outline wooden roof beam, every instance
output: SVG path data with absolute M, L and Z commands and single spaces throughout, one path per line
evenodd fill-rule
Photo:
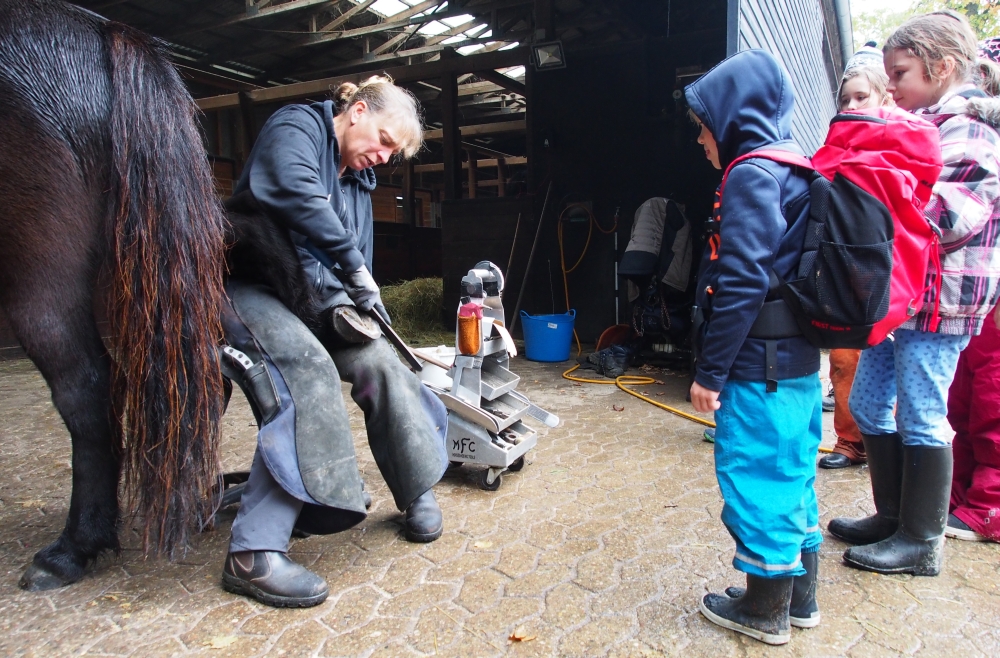
M 415 174 L 416 173 L 444 172 L 444 163 L 429 163 L 431 164 L 414 165 L 413 169 Z M 477 160 L 476 164 L 477 168 L 494 168 L 498 166 L 498 159 L 484 159 L 482 160 Z M 527 157 L 517 157 L 503 158 L 507 166 L 527 164 Z M 469 162 L 466 161 L 462 163 L 462 169 L 469 169 Z
M 248 3 L 247 9 L 245 13 L 230 17 L 223 20 L 184 29 L 169 34 L 164 38 L 171 39 L 208 30 L 216 29 L 248 21 L 306 8 L 339 3 L 341 0 L 291 0 L 291 1 L 261 9 L 266 2 L 259 2 L 255 5 Z M 368 5 L 375 1 L 371 0 Z
M 432 62 L 386 68 L 382 70 L 400 84 L 435 79 L 448 72 L 459 74 L 523 65 L 527 63 L 528 49 L 523 46 L 513 49 L 461 56 Z M 359 82 L 371 76 L 372 70 L 329 77 L 317 80 L 255 90 L 246 92 L 250 100 L 255 103 L 278 102 L 326 94 L 344 81 Z M 198 106 L 205 111 L 240 107 L 237 93 L 197 99 Z
M 403 19 L 393 19 L 373 25 L 336 32 L 328 33 L 317 32 L 300 41 L 284 46 L 266 51 L 254 50 L 246 50 L 236 53 L 227 53 L 198 62 L 204 64 L 218 63 L 250 57 L 283 53 L 301 48 L 398 29 L 402 29 L 436 20 L 469 14 L 484 13 L 497 9 L 503 9 L 532 4 L 533 0 L 493 0 L 485 3 L 470 6 L 452 7 L 423 16 L 413 16 Z M 446 0 L 428 0 L 413 7 L 421 7 L 420 12 L 442 3 Z
M 319 32 L 324 32 L 331 31 L 339 27 L 356 15 L 368 9 L 377 0 L 363 0 L 365 1 L 352 7 L 332 21 L 317 30 Z
M 469 136 L 506 133 L 519 132 L 525 132 L 527 123 L 523 120 L 494 123 L 473 125 L 460 127 L 460 132 L 462 136 Z M 423 136 L 426 141 L 443 139 L 443 128 L 425 131 Z
M 526 97 L 527 93 L 525 84 L 498 72 L 494 70 L 485 70 L 483 71 L 477 71 L 476 75 L 509 91 Z

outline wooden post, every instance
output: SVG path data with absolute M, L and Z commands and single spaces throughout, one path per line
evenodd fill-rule
M 538 159 L 541 155 L 548 157 L 547 153 L 543 154 L 539 144 L 539 137 L 537 133 L 540 127 L 537 115 L 537 107 L 535 102 L 535 74 L 533 67 L 528 65 L 525 72 L 526 102 L 525 122 L 526 142 L 526 154 L 528 161 L 527 187 L 529 191 L 534 190 L 538 187 L 543 174 L 546 170 Z
M 477 164 L 478 166 L 477 156 L 477 152 L 470 150 L 466 151 L 468 158 L 468 187 L 469 191 L 468 196 L 469 199 L 475 199 L 477 190 L 478 173 Z
M 497 158 L 497 176 L 498 174 L 497 191 L 498 197 L 505 197 L 505 184 L 507 176 L 507 171 L 506 160 L 503 158 Z
M 243 143 L 242 141 L 244 163 L 248 158 L 256 137 L 256 129 L 254 113 L 253 102 L 250 96 L 247 92 L 243 91 L 239 93 L 239 100 L 240 110 L 243 126 Z
M 445 74 L 441 77 L 441 95 L 443 133 L 444 185 L 444 200 L 460 199 L 462 195 L 461 171 L 462 167 L 460 142 L 461 138 L 458 122 L 458 91 L 457 76 L 453 71 Z M 448 59 L 456 56 L 454 50 L 447 49 L 441 52 L 441 59 Z
M 416 216 L 414 210 L 414 185 L 413 160 L 406 160 L 403 166 L 402 197 L 403 215 L 403 222 L 408 226 L 416 226 Z
M 544 31 L 544 36 L 536 34 L 536 40 L 543 41 L 556 39 L 554 19 L 554 4 L 553 0 L 535 0 L 534 9 L 535 29 Z

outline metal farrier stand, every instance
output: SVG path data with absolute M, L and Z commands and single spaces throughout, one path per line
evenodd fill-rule
M 521 378 L 509 369 L 509 359 L 518 352 L 506 327 L 501 295 L 504 287 L 503 275 L 496 265 L 488 261 L 480 261 L 462 280 L 462 295 L 460 307 L 472 303 L 483 308 L 478 353 L 461 354 L 459 330 L 456 327 L 456 359 L 450 371 L 451 385 L 449 391 L 429 384 L 449 411 L 447 446 L 450 461 L 456 465 L 470 463 L 486 466 L 479 480 L 480 488 L 494 492 L 501 486 L 501 474 L 506 470 L 517 472 L 524 467 L 526 452 L 537 445 L 537 432 L 523 421 L 529 416 L 552 428 L 558 426 L 559 418 L 531 403 L 528 398 L 515 390 Z

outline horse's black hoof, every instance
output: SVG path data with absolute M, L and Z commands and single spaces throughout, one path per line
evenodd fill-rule
M 32 563 L 19 580 L 19 587 L 27 591 L 42 591 L 55 589 L 69 585 L 77 579 L 67 580 L 62 578 L 40 566 Z

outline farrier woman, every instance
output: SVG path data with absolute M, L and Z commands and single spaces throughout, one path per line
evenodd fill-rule
M 282 107 L 264 125 L 235 190 L 237 195 L 250 195 L 270 221 L 288 230 L 309 284 L 318 299 L 323 326 L 314 336 L 265 289 L 230 280 L 229 292 L 238 321 L 223 317 L 229 342 L 265 361 L 271 381 L 263 386 L 244 377 L 243 388 L 266 399 L 272 389 L 278 398 L 272 409 L 257 399 L 255 409 L 262 426 L 248 485 L 232 529 L 230 551 L 223 572 L 223 587 L 270 605 L 302 607 L 322 603 L 329 591 L 322 579 L 286 557 L 289 538 L 294 528 L 307 533 L 330 533 L 351 527 L 365 518 L 364 497 L 339 380 L 352 383 L 352 396 L 364 412 L 370 448 L 400 511 L 405 510 L 404 532 L 409 541 L 426 542 L 439 538 L 444 524 L 432 490 L 448 466 L 443 442 L 447 421 L 443 406 L 398 359 L 367 313 L 376 312 L 387 317 L 371 272 L 373 219 L 370 193 L 375 187 L 374 167 L 397 155 L 410 158 L 421 146 L 422 128 L 417 100 L 389 79 L 375 76 L 358 85 L 342 84 L 331 101 Z

